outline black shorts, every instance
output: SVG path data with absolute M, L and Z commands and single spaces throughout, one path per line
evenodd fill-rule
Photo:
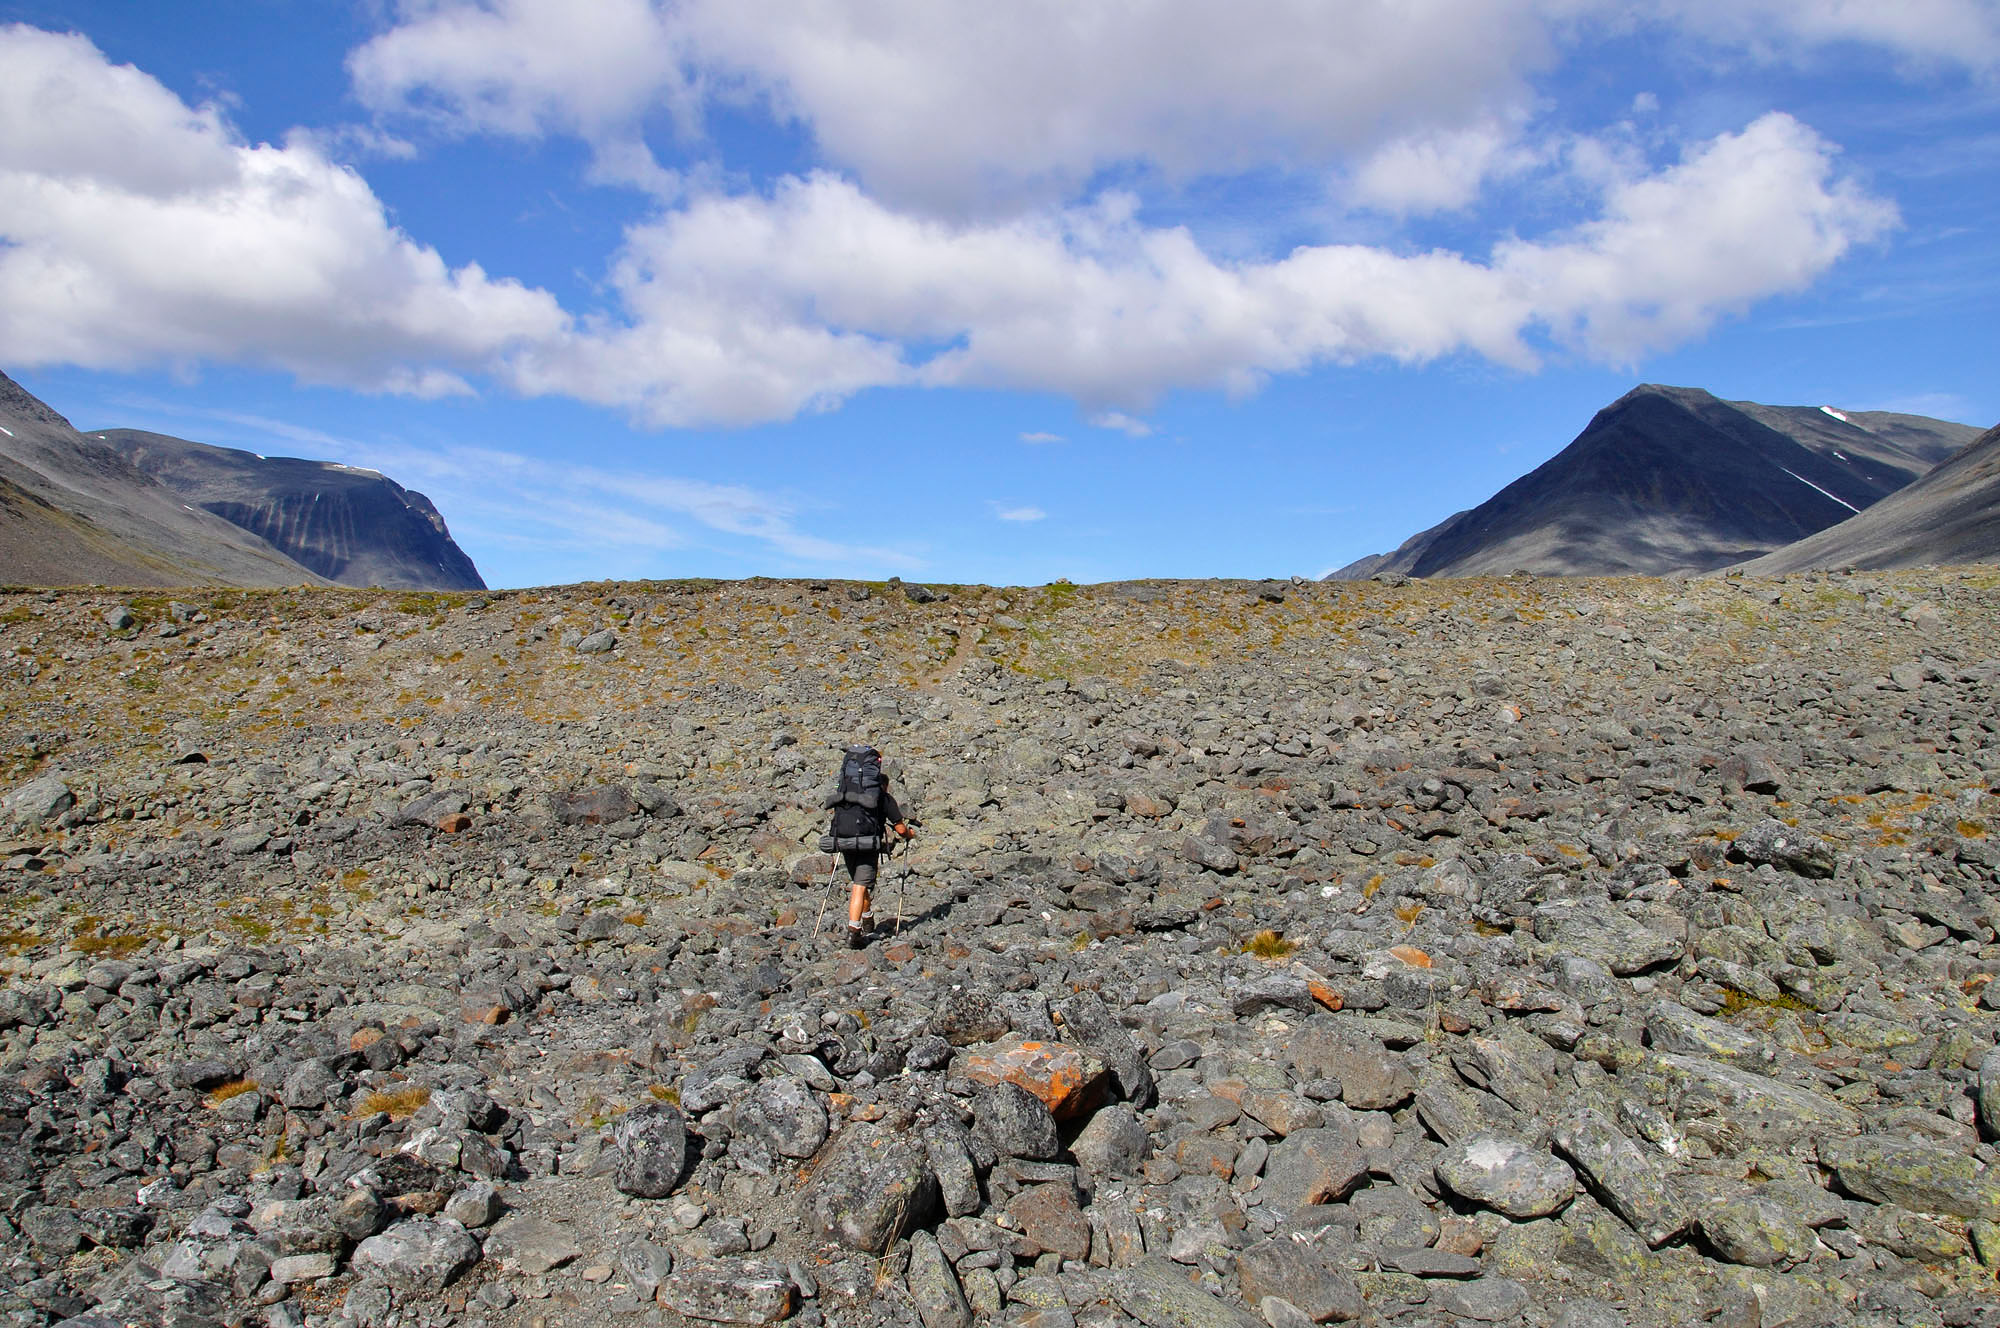
M 877 878 L 879 859 L 879 851 L 850 851 L 842 851 L 842 857 L 854 883 L 865 887 L 874 884 Z

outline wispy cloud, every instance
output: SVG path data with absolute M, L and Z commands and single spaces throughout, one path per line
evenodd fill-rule
M 995 514 L 999 520 L 1024 523 L 1041 521 L 1048 515 L 1044 510 L 1033 506 L 1024 506 L 1009 508 L 1001 508 L 996 503 Z
M 1090 417 L 1089 423 L 1098 428 L 1123 432 L 1134 438 L 1144 438 L 1152 435 L 1154 431 L 1151 424 L 1120 411 L 1112 410 L 1098 413 Z
M 1064 437 L 1055 433 L 1042 431 L 1022 432 L 1019 436 L 1019 441 L 1030 444 L 1048 444 L 1064 442 Z

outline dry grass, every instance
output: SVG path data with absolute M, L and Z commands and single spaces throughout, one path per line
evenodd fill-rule
M 393 1121 L 407 1119 L 428 1104 L 431 1094 L 429 1088 L 413 1085 L 407 1085 L 393 1089 L 372 1091 L 365 1096 L 360 1106 L 360 1115 L 388 1114 Z
M 258 1090 L 259 1084 L 253 1079 L 245 1077 L 232 1080 L 217 1087 L 206 1096 L 205 1104 L 212 1109 L 231 1099 Z
M 1255 934 L 1243 945 L 1243 952 L 1267 961 L 1275 961 L 1288 957 L 1298 949 L 1298 943 L 1286 939 L 1275 930 L 1265 929 Z

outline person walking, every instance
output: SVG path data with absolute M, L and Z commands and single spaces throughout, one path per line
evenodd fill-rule
M 823 843 L 840 853 L 851 879 L 848 917 L 847 944 L 853 950 L 867 946 L 873 926 L 869 889 L 876 883 L 881 853 L 892 837 L 907 840 L 913 837 L 904 814 L 890 790 L 879 751 L 866 743 L 857 743 L 846 747 L 837 783 L 822 802 L 832 813 L 832 826 Z

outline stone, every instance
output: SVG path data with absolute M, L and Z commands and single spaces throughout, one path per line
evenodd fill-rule
M 709 1322 L 758 1325 L 781 1322 L 794 1313 L 798 1294 L 785 1264 L 770 1261 L 725 1259 L 719 1260 L 680 1260 L 660 1283 L 655 1297 L 663 1307 L 689 1318 Z
M 1531 1303 L 1531 1296 L 1521 1283 L 1505 1278 L 1489 1277 L 1466 1282 L 1446 1283 L 1434 1296 L 1434 1304 L 1447 1314 L 1480 1322 L 1496 1323 L 1509 1321 L 1521 1315 Z
M 460 1224 L 444 1218 L 410 1217 L 359 1243 L 351 1259 L 358 1276 L 406 1292 L 430 1291 L 446 1286 L 481 1260 L 481 1246 Z
M 912 1233 L 906 1283 L 912 1303 L 916 1308 L 925 1328 L 971 1328 L 974 1318 L 958 1279 L 933 1236 L 924 1230 Z
M 1556 1120 L 1550 1136 L 1555 1149 L 1568 1160 L 1595 1197 L 1630 1226 L 1648 1246 L 1656 1248 L 1685 1229 L 1686 1220 L 1669 1191 L 1664 1177 L 1645 1152 L 1601 1112 L 1591 1107 L 1582 1107 Z
M 1433 1166 L 1439 1182 L 1461 1197 L 1517 1219 L 1544 1217 L 1560 1210 L 1574 1196 L 1577 1187 L 1575 1173 L 1566 1163 L 1515 1138 L 1489 1133 L 1470 1135 L 1447 1147 Z
M 687 1138 L 685 1121 L 679 1109 L 663 1103 L 640 1107 L 620 1118 L 613 1134 L 614 1164 L 612 1175 L 614 1186 L 622 1193 L 642 1198 L 664 1198 L 675 1190 L 686 1164 Z
M 1006 1156 L 1043 1160 L 1054 1159 L 1062 1149 L 1055 1117 L 1041 1098 L 1013 1082 L 1001 1081 L 981 1088 L 974 1097 L 973 1110 L 977 1127 L 999 1153 Z
M 902 1127 L 882 1123 L 858 1123 L 843 1129 L 822 1159 L 803 1196 L 803 1208 L 813 1231 L 854 1251 L 879 1255 L 915 1226 L 925 1221 L 938 1201 L 938 1187 L 922 1140 Z
M 1976 1102 L 1979 1121 L 1988 1137 L 2000 1136 L 2000 1046 L 1985 1054 L 1979 1065 L 1976 1092 Z
M 1040 1249 L 1060 1254 L 1066 1259 L 1081 1260 L 1089 1254 L 1091 1233 L 1089 1222 L 1077 1205 L 1074 1190 L 1066 1183 L 1035 1185 L 1023 1190 L 1009 1205 L 1008 1211 L 1025 1237 Z
M 272 1261 L 268 1275 L 273 1282 L 287 1285 L 315 1281 L 335 1275 L 339 1267 L 339 1260 L 333 1252 L 322 1251 L 280 1256 Z
M 1109 1086 L 1109 1072 L 1104 1063 L 1081 1049 L 1027 1039 L 969 1052 L 960 1059 L 959 1072 L 976 1084 L 1014 1083 L 1039 1098 L 1059 1122 L 1085 1115 L 1102 1102 Z
M 1263 1170 L 1264 1182 L 1260 1189 L 1265 1205 L 1286 1213 L 1309 1205 L 1343 1200 L 1368 1173 L 1368 1160 L 1358 1146 L 1341 1131 L 1325 1128 L 1296 1131 L 1271 1149 Z
M 498 1191 L 491 1181 L 478 1180 L 461 1185 L 446 1201 L 441 1215 L 458 1222 L 469 1229 L 478 1229 L 491 1224 L 500 1214 L 502 1207 Z
M 1342 1102 L 1356 1111 L 1394 1111 L 1410 1101 L 1417 1090 L 1415 1077 L 1404 1062 L 1378 1047 L 1355 1047 L 1353 1054 L 1342 1060 L 1338 1072 Z
M 1828 879 L 1834 874 L 1836 859 L 1832 849 L 1818 837 L 1774 819 L 1764 819 L 1738 835 L 1730 845 L 1732 855 L 1754 864 L 1770 864 L 1802 876 Z
M 828 1119 L 824 1108 L 807 1084 L 789 1075 L 761 1080 L 737 1107 L 734 1114 L 735 1129 L 746 1136 L 761 1140 L 783 1157 L 795 1159 L 810 1158 L 828 1138 Z
M 1112 1285 L 1115 1298 L 1126 1313 L 1151 1328 L 1264 1328 L 1260 1319 L 1205 1292 L 1181 1268 L 1163 1259 L 1149 1258 L 1116 1276 Z
M 1133 1175 L 1150 1149 L 1150 1137 L 1132 1107 L 1115 1102 L 1098 1110 L 1070 1144 L 1070 1151 L 1080 1167 L 1100 1178 L 1113 1178 Z
M 1331 1252 L 1312 1243 L 1279 1236 L 1246 1247 L 1237 1255 L 1237 1270 L 1243 1298 L 1251 1304 L 1268 1297 L 1285 1300 L 1304 1313 L 1311 1322 L 1346 1322 L 1362 1318 L 1365 1307 L 1359 1284 L 1343 1270 Z
M 0 816 L 9 826 L 32 830 L 57 817 L 75 805 L 75 796 L 66 783 L 58 776 L 48 775 L 24 782 L 0 798 Z
M 1973 1157 L 1918 1140 L 1880 1135 L 1866 1135 L 1853 1138 L 1826 1141 L 1820 1148 L 1820 1162 L 1831 1169 L 1842 1190 L 1874 1203 L 1892 1203 L 1921 1212 L 2000 1222 L 2000 1181 L 1987 1174 Z
M 1809 1260 L 1817 1244 L 1814 1233 L 1777 1200 L 1762 1195 L 1741 1194 L 1702 1206 L 1699 1219 L 1700 1235 L 1718 1257 L 1735 1264 L 1759 1268 L 1789 1266 Z
M 484 1239 L 485 1256 L 504 1272 L 539 1276 L 581 1257 L 582 1251 L 570 1229 L 562 1224 L 524 1214 L 512 1214 L 495 1225 Z
M 1152 1105 L 1156 1098 L 1155 1081 L 1142 1049 L 1130 1031 L 1115 1017 L 1096 992 L 1082 991 L 1052 1003 L 1050 1008 L 1061 1020 L 1062 1033 L 1106 1066 L 1112 1093 L 1142 1110 Z
M 602 629 L 583 636 L 575 645 L 574 650 L 580 654 L 601 654 L 610 652 L 618 645 L 618 639 L 615 633 L 608 629 Z
M 1617 976 L 1627 976 L 1679 960 L 1686 951 L 1685 926 L 1678 935 L 1639 921 L 1633 915 L 1607 899 L 1579 898 L 1554 901 L 1536 907 L 1531 918 L 1535 937 L 1555 950 L 1595 960 Z

